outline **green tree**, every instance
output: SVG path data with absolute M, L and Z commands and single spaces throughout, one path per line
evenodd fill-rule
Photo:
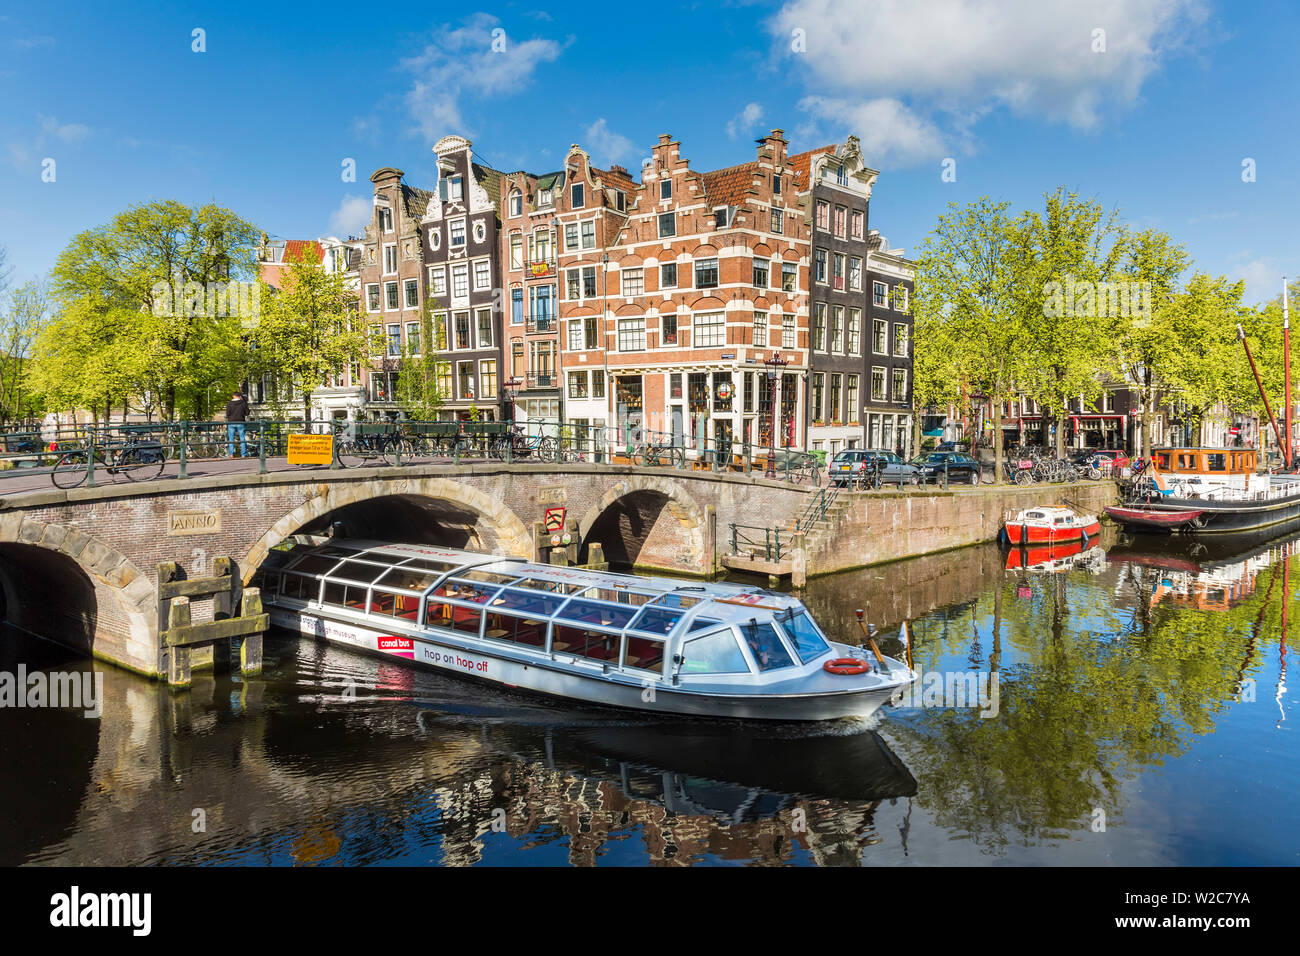
M 949 390 L 955 380 L 966 392 L 978 392 L 992 404 L 996 482 L 1001 480 L 1003 452 L 1001 417 L 1002 403 L 1012 398 L 1028 372 L 1024 323 L 1027 301 L 1039 292 L 1032 284 L 1034 276 L 1027 268 L 1028 237 L 1024 229 L 1016 229 L 1008 216 L 1008 202 L 994 203 L 987 196 L 961 207 L 952 202 L 922 246 L 917 260 L 914 297 L 929 321 L 941 321 L 946 332 L 931 345 L 952 348 L 951 364 L 945 366 Z M 917 349 L 928 348 L 917 333 Z
M 311 421 L 311 395 L 351 365 L 367 359 L 383 346 L 379 334 L 358 320 L 355 306 L 357 297 L 342 273 L 323 271 L 315 245 L 309 244 L 300 259 L 291 262 L 278 291 L 262 282 L 260 316 L 251 333 L 250 370 L 255 374 L 271 373 L 279 387 L 286 384 L 302 395 L 304 422 Z
M 1154 228 L 1127 235 L 1118 273 L 1123 280 L 1149 284 L 1149 314 L 1135 316 L 1113 328 L 1113 348 L 1123 376 L 1131 388 L 1137 392 L 1139 402 L 1137 412 L 1140 420 L 1138 456 L 1150 455 L 1152 425 L 1163 391 L 1173 384 L 1173 366 L 1186 363 L 1178 354 L 1197 347 L 1196 343 L 1181 340 L 1174 334 L 1181 330 L 1171 319 L 1169 308 L 1182 276 L 1192 262 L 1186 250 L 1166 233 Z
M 1065 432 L 1063 425 L 1071 400 L 1079 396 L 1091 401 L 1100 394 L 1103 378 L 1112 368 L 1112 327 L 1122 316 L 1111 313 L 1110 306 L 1125 304 L 1111 301 L 1106 285 L 1112 280 L 1122 251 L 1122 232 L 1117 213 L 1107 212 L 1097 200 L 1085 200 L 1062 188 L 1045 195 L 1044 212 L 1027 211 L 1014 224 L 1022 235 L 1026 256 L 1022 266 L 1025 276 L 1020 323 L 1024 333 L 1023 347 L 1029 366 L 1020 385 L 1040 405 L 1043 415 L 1055 423 L 1056 456 L 1064 456 Z
M 15 289 L 6 299 L 0 293 L 0 422 L 19 421 L 35 416 L 41 407 L 28 385 L 29 372 L 28 363 L 34 343 L 51 318 L 51 303 L 47 282 L 43 280 L 32 280 Z M 0 272 L 4 265 L 0 259 Z
M 165 418 L 199 412 L 209 385 L 237 385 L 242 360 L 240 315 L 251 302 L 259 233 L 253 225 L 218 205 L 189 206 L 173 201 L 158 201 L 129 207 L 106 224 L 78 234 L 58 258 L 52 274 L 52 291 L 59 304 L 58 335 L 40 337 L 33 359 L 37 364 L 56 361 L 52 349 L 63 351 L 60 335 L 72 337 L 91 361 L 85 367 L 61 358 L 61 374 L 80 379 L 106 375 L 121 389 L 108 398 L 144 397 L 147 404 L 158 404 Z M 79 381 L 62 384 L 56 393 L 86 396 L 105 393 L 102 383 Z M 90 336 L 107 332 L 109 336 L 96 346 Z M 125 312 L 139 313 L 140 319 L 127 319 Z

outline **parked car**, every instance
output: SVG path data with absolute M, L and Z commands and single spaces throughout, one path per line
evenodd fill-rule
M 949 483 L 968 483 L 972 485 L 980 484 L 981 477 L 980 463 L 968 454 L 949 451 L 940 451 L 921 456 L 913 462 L 927 482 L 942 481 L 946 468 Z
M 858 480 L 864 471 L 880 470 L 882 482 L 888 484 L 902 482 L 915 483 L 919 481 L 919 469 L 891 451 L 862 449 L 850 449 L 836 453 L 828 468 L 829 481 L 838 485 L 844 485 Z

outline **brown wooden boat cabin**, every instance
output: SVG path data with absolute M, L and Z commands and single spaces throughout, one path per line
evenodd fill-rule
M 1185 474 L 1208 475 L 1251 475 L 1257 472 L 1258 450 L 1253 448 L 1190 448 L 1169 447 L 1153 449 L 1151 458 L 1153 467 L 1165 475 Z

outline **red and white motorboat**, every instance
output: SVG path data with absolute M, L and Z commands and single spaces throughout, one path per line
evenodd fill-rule
M 1038 507 L 1024 510 L 1005 523 L 1004 530 L 1011 545 L 1023 545 L 1096 538 L 1100 532 L 1100 523 L 1097 515 L 1080 515 L 1067 508 L 1059 507 Z

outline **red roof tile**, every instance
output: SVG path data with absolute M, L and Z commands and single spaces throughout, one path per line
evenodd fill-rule
M 316 251 L 316 261 L 321 263 L 324 259 L 324 247 L 314 240 L 296 240 L 290 239 L 285 241 L 285 250 L 283 262 L 287 264 L 306 261 L 305 254 L 308 247 L 314 247 Z
M 709 203 L 714 206 L 729 205 L 739 205 L 753 184 L 754 176 L 758 166 L 757 162 L 750 162 L 727 168 L 703 173 L 705 193 Z
M 799 187 L 804 188 L 808 187 L 812 159 L 816 156 L 824 153 L 833 151 L 836 147 L 831 144 L 793 155 L 787 157 L 787 165 L 793 169 L 794 180 Z

